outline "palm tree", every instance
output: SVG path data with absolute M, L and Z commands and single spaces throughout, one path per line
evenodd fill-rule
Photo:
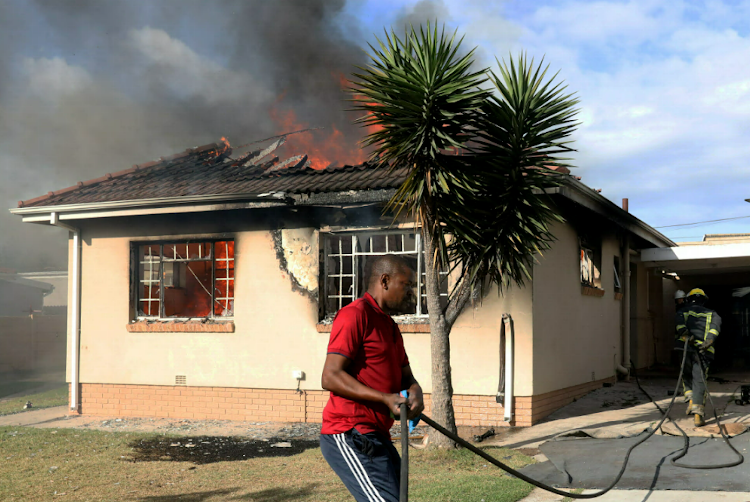
M 359 121 L 371 128 L 363 143 L 373 147 L 372 159 L 391 169 L 407 167 L 409 175 L 385 208 L 388 212 L 411 215 L 421 230 L 425 250 L 427 303 L 431 330 L 432 386 L 432 417 L 451 431 L 456 431 L 452 399 L 449 334 L 455 322 L 475 292 L 483 293 L 489 283 L 503 288 L 512 283 L 522 284 L 530 276 L 528 266 L 533 255 L 547 248 L 552 239 L 548 229 L 549 222 L 560 217 L 543 197 L 544 190 L 561 182 L 552 167 L 564 165 L 558 154 L 571 150 L 564 140 L 574 131 L 575 99 L 562 93 L 562 88 L 544 82 L 545 72 L 523 58 L 501 66 L 501 77 L 485 69 L 474 70 L 473 50 L 460 56 L 461 40 L 427 24 L 427 29 L 410 29 L 402 39 L 392 32 L 372 50 L 370 65 L 354 73 L 353 88 L 355 108 L 367 112 Z M 447 305 L 440 305 L 440 270 L 452 270 L 453 284 Z M 454 443 L 441 435 L 432 443 L 442 447 L 455 447 Z M 489 82 L 495 87 L 494 91 L 482 87 Z

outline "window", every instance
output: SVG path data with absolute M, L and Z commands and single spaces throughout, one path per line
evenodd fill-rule
M 580 278 L 582 285 L 594 288 L 601 289 L 601 242 L 597 243 L 593 239 L 581 237 L 580 242 Z
M 233 316 L 234 304 L 234 240 L 193 242 L 189 241 L 140 244 L 135 244 L 137 284 L 135 295 L 137 318 L 228 318 Z
M 323 272 L 324 276 L 324 317 L 331 317 L 339 310 L 364 294 L 367 285 L 368 261 L 375 257 L 387 254 L 396 254 L 406 259 L 415 273 L 419 298 L 414 312 L 403 313 L 414 316 L 424 316 L 428 315 L 425 283 L 426 279 L 424 254 L 420 234 L 406 231 L 382 231 L 342 234 L 323 234 L 324 258 Z M 441 272 L 441 305 L 446 306 L 448 299 L 447 272 Z

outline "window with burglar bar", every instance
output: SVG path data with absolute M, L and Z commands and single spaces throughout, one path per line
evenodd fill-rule
M 405 259 L 415 273 L 417 301 L 414 311 L 401 314 L 415 316 L 424 316 L 428 314 L 425 282 L 426 278 L 424 253 L 420 233 L 405 231 L 379 231 L 369 232 L 323 235 L 324 257 L 323 273 L 325 277 L 323 298 L 325 302 L 324 311 L 326 317 L 332 317 L 340 309 L 363 295 L 367 289 L 367 263 L 374 258 L 388 254 L 399 255 Z M 441 305 L 446 306 L 448 299 L 448 289 L 447 272 L 440 272 L 441 281 L 440 294 Z
M 594 288 L 601 289 L 602 285 L 601 280 L 601 240 L 593 238 L 589 236 L 580 236 L 580 241 L 579 250 L 580 260 L 579 264 L 580 268 L 580 278 L 582 285 Z
M 137 275 L 135 298 L 136 304 L 136 317 L 141 318 L 229 318 L 233 316 L 234 306 L 234 241 L 230 240 L 192 242 L 191 241 L 133 244 L 138 266 L 133 268 Z

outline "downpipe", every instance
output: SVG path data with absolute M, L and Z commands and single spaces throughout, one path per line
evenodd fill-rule
M 514 391 L 513 387 L 514 379 L 514 329 L 511 314 L 505 313 L 502 318 L 506 336 L 505 339 L 505 374 L 504 411 L 504 420 L 509 423 L 513 418 L 513 405 Z
M 69 328 L 71 339 L 71 380 L 70 409 L 77 412 L 79 407 L 79 347 L 80 323 L 81 288 L 81 255 L 82 245 L 80 228 L 74 227 L 59 221 L 59 216 L 57 212 L 50 213 L 50 224 L 67 230 L 73 234 L 72 284 L 71 305 L 71 312 Z
M 615 369 L 616 373 L 623 376 L 624 378 L 628 378 L 629 377 L 630 373 L 629 369 L 628 369 L 623 366 L 619 364 L 616 364 Z

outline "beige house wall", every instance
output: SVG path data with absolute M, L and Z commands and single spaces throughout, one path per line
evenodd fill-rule
M 500 351 L 506 348 L 500 346 L 500 332 L 503 313 L 510 313 L 514 323 L 514 396 L 531 396 L 533 390 L 531 385 L 534 365 L 533 356 L 533 342 L 532 287 L 528 285 L 522 288 L 511 288 L 501 295 L 493 288 L 477 308 L 469 308 L 460 316 L 451 333 L 451 362 L 455 394 L 468 394 L 495 395 L 498 389 L 500 362 Z
M 533 394 L 537 395 L 563 388 L 604 379 L 615 375 L 615 365 L 620 362 L 621 339 L 620 335 L 621 301 L 615 298 L 613 260 L 620 253 L 618 240 L 614 234 L 605 234 L 602 238 L 601 278 L 604 295 L 600 297 L 582 294 L 579 265 L 579 244 L 577 232 L 568 223 L 556 223 L 551 230 L 557 239 L 552 248 L 539 257 L 533 269 L 533 325 L 534 329 L 533 352 Z
M 81 347 L 80 381 L 86 383 L 175 385 L 175 375 L 184 375 L 190 386 L 252 387 L 294 389 L 297 383 L 291 374 L 293 370 L 304 370 L 307 377 L 301 388 L 320 389 L 319 376 L 329 335 L 316 332 L 317 306 L 310 298 L 292 290 L 289 277 L 280 269 L 270 232 L 252 231 L 234 234 L 236 269 L 234 333 L 130 333 L 125 329 L 130 320 L 130 237 L 99 237 L 91 232 L 85 234 L 83 249 Z M 179 236 L 152 235 L 143 240 L 179 239 Z
M 113 228 L 84 230 L 82 256 L 82 309 L 80 355 L 80 383 L 174 386 L 176 375 L 185 375 L 187 386 L 238 387 L 294 390 L 297 385 L 291 371 L 303 370 L 307 378 L 301 382 L 301 390 L 321 390 L 320 381 L 329 335 L 317 331 L 318 305 L 310 296 L 293 290 L 288 270 L 281 270 L 271 233 L 266 230 L 241 231 L 230 234 L 199 234 L 203 238 L 235 238 L 235 333 L 211 333 L 127 332 L 130 319 L 130 244 L 133 239 L 124 225 L 122 230 Z M 516 322 L 516 395 L 530 395 L 531 357 L 531 288 L 500 297 L 492 292 L 477 309 L 468 308 L 455 325 L 451 338 L 454 390 L 456 394 L 494 396 L 497 390 L 499 367 L 499 333 L 502 313 L 510 312 Z M 430 333 L 404 333 L 405 343 L 415 375 L 426 392 L 431 392 Z M 153 234 L 137 236 L 138 241 L 196 238 L 196 234 L 184 235 Z M 299 229 L 298 234 L 318 236 L 314 229 Z M 68 349 L 68 378 L 70 382 L 70 353 Z

